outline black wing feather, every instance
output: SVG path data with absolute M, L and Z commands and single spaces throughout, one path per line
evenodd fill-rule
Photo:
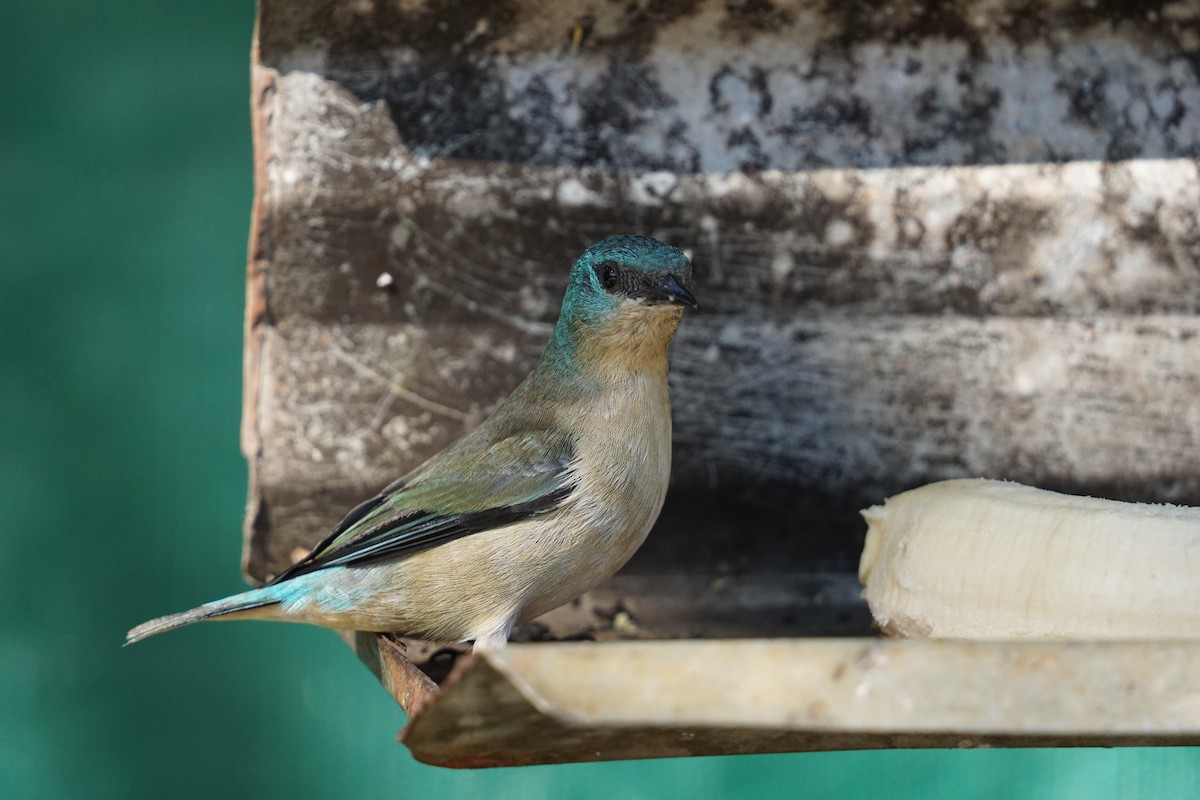
M 567 484 L 527 502 L 507 506 L 448 515 L 424 511 L 410 511 L 382 521 L 342 546 L 322 552 L 322 548 L 382 502 L 383 495 L 369 500 L 352 510 L 334 532 L 313 550 L 318 556 L 298 562 L 273 579 L 274 583 L 331 566 L 364 566 L 384 560 L 403 557 L 472 534 L 508 525 L 554 509 L 573 492 L 576 484 Z

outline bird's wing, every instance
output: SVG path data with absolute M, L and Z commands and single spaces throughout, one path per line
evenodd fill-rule
M 305 558 L 274 578 L 273 583 L 330 566 L 367 564 L 380 560 L 404 556 L 471 534 L 507 525 L 556 508 L 576 487 L 570 466 L 575 454 L 572 440 L 560 431 L 540 430 L 511 435 L 481 448 L 451 448 L 350 511 L 341 523 Z

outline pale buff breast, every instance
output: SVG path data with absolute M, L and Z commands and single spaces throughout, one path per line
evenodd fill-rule
M 574 471 L 579 485 L 557 510 L 522 522 L 456 540 L 389 565 L 385 581 L 379 569 L 356 571 L 375 584 L 369 600 L 359 596 L 356 617 L 375 616 L 378 630 L 397 630 L 419 637 L 442 640 L 473 639 L 562 605 L 604 581 L 626 563 L 644 540 L 661 509 L 669 480 L 671 449 L 670 415 L 666 376 L 641 374 L 619 383 L 600 401 L 558 411 L 576 415 L 580 437 Z
M 577 460 L 573 470 L 580 485 L 557 514 L 544 518 L 545 568 L 531 571 L 520 620 L 528 619 L 571 600 L 605 580 L 625 564 L 646 538 L 661 509 L 669 480 L 671 461 L 671 414 L 668 384 L 667 350 L 682 317 L 680 308 L 630 304 L 598 335 L 592 336 L 579 356 L 592 374 L 603 375 L 603 391 L 572 407 L 560 408 L 561 424 L 578 432 Z
M 563 427 L 577 432 L 576 459 L 572 467 L 578 486 L 557 510 L 508 526 L 464 537 L 391 564 L 385 569 L 347 570 L 358 575 L 339 578 L 343 586 L 361 580 L 354 613 L 358 629 L 370 618 L 373 629 L 438 640 L 490 638 L 516 621 L 527 619 L 566 603 L 605 580 L 625 564 L 642 543 L 661 510 L 669 479 L 671 455 L 671 415 L 667 379 L 666 350 L 682 315 L 678 309 L 660 307 L 655 310 L 635 309 L 606 335 L 593 338 L 584 355 L 603 388 L 546 410 Z
M 580 426 L 581 438 L 575 474 L 580 484 L 554 519 L 554 530 L 545 535 L 551 543 L 546 560 L 552 566 L 530 585 L 521 619 L 526 619 L 561 605 L 608 578 L 628 561 L 645 539 L 662 507 L 668 485 L 671 460 L 671 425 L 666 376 L 639 375 L 633 378 L 602 403 L 580 414 L 590 422 Z

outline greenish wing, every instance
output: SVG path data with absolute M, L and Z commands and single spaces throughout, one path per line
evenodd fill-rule
M 449 449 L 349 512 L 345 518 L 308 556 L 273 579 L 272 584 L 326 567 L 345 565 L 361 566 L 383 560 L 401 557 L 475 533 L 501 527 L 556 508 L 576 487 L 570 468 L 574 455 L 573 443 L 562 433 L 542 430 L 514 435 L 483 448 Z

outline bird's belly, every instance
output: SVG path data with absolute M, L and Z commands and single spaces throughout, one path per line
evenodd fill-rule
M 374 590 L 359 595 L 354 605 L 355 628 L 399 632 L 419 638 L 441 641 L 474 639 L 518 621 L 527 620 L 570 601 L 607 579 L 627 561 L 646 537 L 661 504 L 661 498 L 652 498 L 650 509 L 633 515 L 598 514 L 585 503 L 567 503 L 557 511 L 491 531 L 478 533 L 411 556 L 386 568 L 387 578 L 377 566 L 370 574 Z M 338 583 L 348 585 L 344 577 Z
M 557 512 L 546 517 L 545 556 L 536 581 L 532 581 L 520 619 L 527 619 L 566 603 L 602 582 L 623 566 L 640 546 L 660 513 L 669 480 L 671 447 L 670 414 L 665 382 L 648 385 L 628 394 L 608 408 L 610 419 L 643 420 L 645 424 L 633 430 L 626 428 L 615 436 L 601 423 L 587 428 L 592 440 L 583 442 L 579 450 L 585 454 L 575 466 L 578 488 Z
M 623 566 L 644 541 L 661 508 L 663 493 L 650 498 L 640 513 L 629 515 L 598 515 L 577 510 L 561 523 L 561 527 L 548 537 L 549 546 L 545 548 L 545 556 L 531 573 L 519 619 L 526 620 L 551 610 L 572 600 L 601 583 Z
M 569 602 L 611 576 L 635 553 L 657 518 L 666 493 L 670 468 L 670 415 L 664 378 L 660 385 L 646 385 L 605 406 L 603 418 L 584 426 L 577 460 L 572 467 L 577 486 L 557 509 L 502 528 L 476 533 L 388 564 L 359 569 L 351 567 L 333 585 L 359 587 L 351 601 L 344 602 L 345 610 L 325 605 L 339 620 L 319 623 L 362 630 L 393 631 L 418 638 L 442 641 L 468 640 L 503 630 L 515 620 L 525 620 Z M 645 421 L 632 431 L 627 424 L 630 419 Z

